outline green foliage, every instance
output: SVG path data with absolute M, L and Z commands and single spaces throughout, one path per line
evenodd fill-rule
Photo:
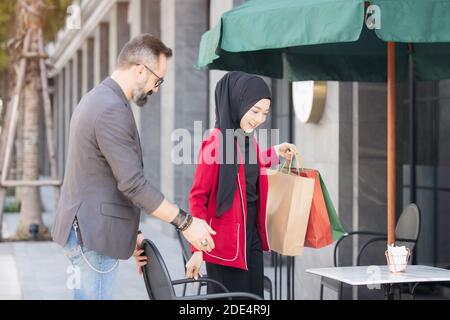
M 15 0 L 6 0 L 4 1 L 0 1 L 0 71 L 4 70 L 8 65 L 9 59 L 8 57 L 7 42 L 11 35 L 13 29 L 15 8 L 16 2 Z
M 49 12 L 46 23 L 44 27 L 44 33 L 45 41 L 49 42 L 53 41 L 56 34 L 58 30 L 64 26 L 65 19 L 67 15 L 67 8 L 72 2 L 72 0 L 47 0 L 48 4 L 54 8 Z
M 18 190 L 14 187 L 9 187 L 11 188 L 7 188 L 7 191 L 5 199 L 3 206 L 3 209 L 5 213 L 13 213 L 20 212 L 21 203 L 20 202 L 16 197 L 16 190 Z
M 13 34 L 14 33 L 16 6 L 17 0 L 1 0 L 0 3 L 0 71 L 4 70 L 8 65 L 9 61 L 9 53 L 7 47 L 7 43 Z M 54 38 L 57 31 L 63 27 L 67 13 L 67 7 L 71 4 L 72 0 L 46 0 L 47 4 L 52 8 L 49 12 L 44 27 L 44 37 L 46 42 L 51 42 Z
M 3 209 L 4 213 L 15 213 L 20 212 L 21 205 L 19 201 L 18 201 L 14 198 L 6 198 L 5 200 Z

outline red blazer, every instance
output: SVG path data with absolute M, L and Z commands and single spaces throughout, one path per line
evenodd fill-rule
M 203 142 L 199 154 L 197 167 L 190 195 L 190 211 L 193 216 L 206 220 L 216 233 L 213 237 L 215 244 L 215 249 L 208 253 L 204 251 L 203 258 L 207 262 L 239 268 L 247 270 L 246 255 L 246 221 L 247 215 L 246 186 L 244 165 L 240 164 L 236 181 L 237 186 L 232 205 L 221 217 L 216 217 L 216 207 L 219 173 L 220 130 L 215 128 Z M 273 164 L 277 164 L 279 160 L 273 147 L 261 153 L 254 137 L 258 158 L 258 163 L 260 168 L 259 187 L 257 228 L 262 242 L 262 249 L 266 251 L 270 250 L 267 235 L 267 226 L 266 207 L 268 187 L 268 182 L 265 169 Z M 240 148 L 238 147 L 238 153 L 241 159 Z M 192 252 L 197 250 L 191 246 Z

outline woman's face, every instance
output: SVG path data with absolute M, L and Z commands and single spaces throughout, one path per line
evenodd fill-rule
M 240 125 L 241 129 L 248 133 L 252 132 L 255 129 L 263 123 L 264 123 L 269 113 L 270 103 L 270 99 L 260 99 L 256 104 L 252 106 L 246 114 L 241 118 Z

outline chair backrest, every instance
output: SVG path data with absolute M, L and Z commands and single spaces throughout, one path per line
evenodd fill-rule
M 397 239 L 408 239 L 416 241 L 414 242 L 404 242 L 398 241 L 399 244 L 403 244 L 407 246 L 411 250 L 413 250 L 418 239 L 420 234 L 421 220 L 420 211 L 416 204 L 409 204 L 403 211 L 399 218 L 397 222 L 395 233 Z
M 191 258 L 192 254 L 190 248 L 190 244 L 186 239 L 181 233 L 178 229 L 177 231 L 177 236 L 181 247 L 184 263 L 185 263 Z
M 405 246 L 411 250 L 411 253 L 414 249 L 420 234 L 421 224 L 421 216 L 420 211 L 416 204 L 411 203 L 403 210 L 397 222 L 395 233 L 397 246 Z M 357 258 L 358 264 L 359 266 L 361 256 L 368 248 L 368 247 L 374 243 L 380 243 L 380 241 L 386 241 L 386 235 L 381 234 L 379 235 L 367 233 L 366 231 L 357 231 L 344 234 L 336 243 L 334 249 L 334 266 L 345 266 L 352 265 L 352 261 L 347 261 L 347 263 L 342 263 L 338 257 L 338 251 L 343 244 L 343 239 L 351 239 L 352 236 L 360 234 L 373 237 L 370 240 L 370 238 L 361 245 L 359 251 Z M 397 239 L 407 239 L 411 241 L 401 241 Z
M 168 270 L 160 253 L 156 246 L 151 240 L 144 239 L 140 247 L 144 250 L 144 254 L 147 256 L 148 262 L 143 268 L 143 274 L 145 283 L 150 300 L 173 300 L 176 296 Z

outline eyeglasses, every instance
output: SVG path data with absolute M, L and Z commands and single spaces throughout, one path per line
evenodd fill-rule
M 154 75 L 157 77 L 157 80 L 154 86 L 156 88 L 160 86 L 164 81 L 164 80 L 165 79 L 160 77 L 156 74 L 149 68 L 146 65 L 142 64 L 135 64 L 138 65 L 142 65 Z

